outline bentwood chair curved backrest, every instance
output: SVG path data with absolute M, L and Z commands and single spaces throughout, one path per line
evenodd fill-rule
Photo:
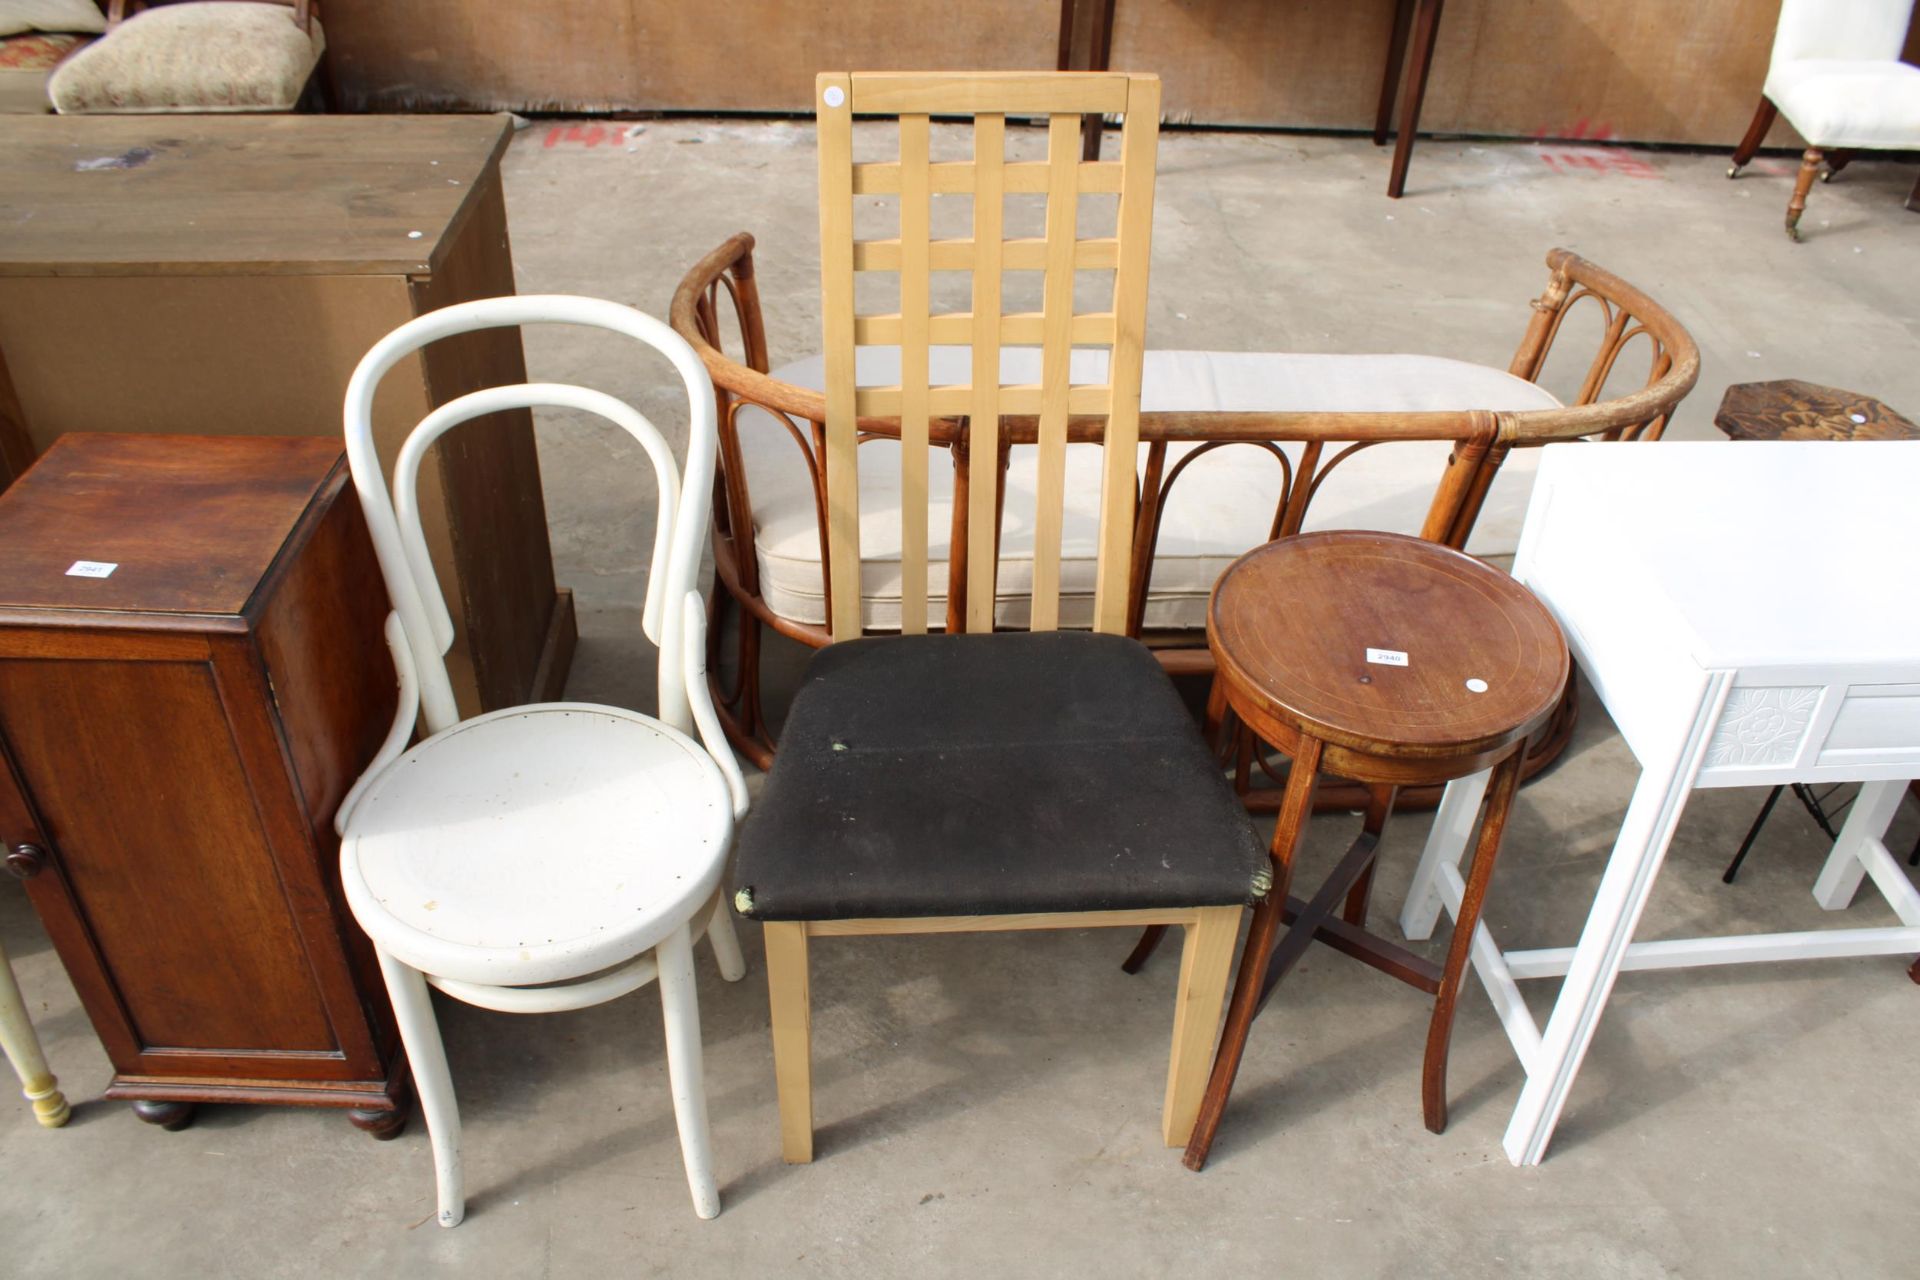
M 1166 1142 L 1183 1146 L 1194 1123 L 1216 1032 L 1241 908 L 1264 888 L 1267 862 L 1247 818 L 1157 660 L 1125 633 L 1159 92 L 1156 77 L 1101 73 L 824 75 L 816 82 L 826 369 L 827 584 L 833 641 L 811 660 L 753 818 L 742 829 L 734 900 L 744 915 L 764 921 L 784 1158 L 812 1159 L 808 943 L 818 936 L 1181 924 L 1186 931 L 1161 1132 Z M 866 423 L 899 434 L 902 629 L 907 635 L 862 639 L 859 471 Z M 1060 630 L 1062 523 L 1068 448 L 1104 447 L 1093 633 Z M 1029 631 L 994 633 L 1005 449 L 1038 448 L 1037 500 L 1031 514 L 1035 531 Z M 966 451 L 965 496 L 955 492 L 946 635 L 927 635 L 928 447 L 933 420 Z M 1096 112 L 1126 116 L 1118 162 L 1080 160 L 1080 119 Z M 970 118 L 970 160 L 935 159 L 933 116 Z M 898 346 L 898 385 L 861 385 L 856 348 Z M 969 381 L 932 386 L 929 346 L 970 346 Z M 970 235 L 935 239 L 934 195 L 971 202 Z M 1039 348 L 1039 383 L 1008 378 L 1002 348 Z M 859 276 L 897 278 L 897 309 L 862 299 Z M 857 238 L 856 221 L 891 197 L 898 217 L 873 238 Z M 1044 235 L 1019 234 L 1007 212 L 1043 197 Z M 1015 159 L 1042 138 L 1010 130 L 1008 116 L 1044 118 L 1045 160 Z M 888 136 L 897 126 L 897 153 L 857 163 L 854 148 Z M 1096 218 L 1087 195 L 1117 197 L 1112 223 L 1082 232 Z M 1086 289 L 1076 298 L 1076 273 L 1111 273 L 1111 294 Z M 1038 275 L 1039 311 L 1005 305 Z M 970 292 L 941 306 L 940 287 L 957 276 Z
M 720 1209 L 709 1150 L 690 942 L 705 932 L 729 981 L 745 972 L 720 887 L 734 823 L 746 810 L 745 788 L 707 697 L 703 610 L 695 585 L 710 507 L 716 445 L 714 396 L 704 370 L 687 344 L 650 316 L 608 301 L 556 296 L 488 298 L 435 311 L 394 330 L 362 359 L 346 392 L 345 425 L 350 465 L 392 603 L 386 633 L 400 679 L 400 706 L 387 740 L 339 810 L 342 881 L 346 901 L 375 946 L 418 1088 L 435 1155 L 441 1225 L 455 1226 L 464 1214 L 459 1115 L 428 989 L 505 1013 L 586 1008 L 660 980 L 671 1091 L 696 1212 L 710 1218 Z M 454 629 L 428 557 L 415 488 L 428 447 L 462 423 L 500 410 L 549 406 L 584 411 L 620 427 L 646 451 L 656 473 L 658 518 L 642 626 L 659 650 L 658 717 L 583 703 L 534 703 L 460 721 L 444 661 Z M 372 403 L 382 375 L 431 342 L 467 331 L 535 323 L 582 325 L 622 334 L 665 354 L 685 384 L 691 409 L 686 469 L 680 473 L 665 438 L 641 413 L 610 395 L 578 386 L 521 383 L 459 396 L 423 418 L 398 450 L 390 492 L 371 434 Z M 408 749 L 417 712 L 430 736 Z
M 1808 143 L 1784 222 L 1789 237 L 1799 239 L 1798 225 L 1813 181 L 1825 162 L 1829 181 L 1860 150 L 1909 150 L 1920 148 L 1920 69 L 1900 60 L 1914 10 L 1913 0 L 1783 0 L 1761 101 L 1747 133 L 1735 153 L 1727 175 L 1732 178 L 1752 159 L 1778 114 L 1783 114 Z M 1920 209 L 1920 181 L 1916 184 L 1907 207 Z

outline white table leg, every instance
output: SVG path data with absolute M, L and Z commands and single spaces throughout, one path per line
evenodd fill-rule
M 1880 781 L 1863 784 L 1813 890 L 1816 901 L 1827 910 L 1843 909 L 1849 905 L 1867 871 L 1863 854 L 1868 842 L 1881 841 L 1907 788 L 1906 781 Z
M 1664 858 L 1691 786 L 1693 771 L 1677 759 L 1663 772 L 1645 770 L 1640 777 L 1562 987 L 1542 1038 L 1542 1050 L 1522 1092 L 1502 1144 L 1515 1165 L 1537 1164 L 1541 1160 L 1602 1013 Z
M 37 1036 L 29 1020 L 24 1002 L 11 970 L 4 948 L 0 946 L 0 1049 L 18 1076 L 25 1096 L 32 1105 L 37 1121 L 45 1128 L 64 1126 L 70 1115 L 69 1106 L 48 1067 Z
M 1458 867 L 1474 829 L 1491 773 L 1491 768 L 1453 781 L 1447 784 L 1408 891 L 1399 923 L 1404 936 L 1411 940 L 1424 940 L 1432 936 L 1443 902 L 1435 883 L 1442 865 Z

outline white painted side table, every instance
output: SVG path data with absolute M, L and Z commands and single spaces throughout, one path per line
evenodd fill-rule
M 36 1118 L 41 1125 L 50 1128 L 63 1126 L 70 1117 L 69 1106 L 47 1065 L 38 1039 L 28 1018 L 25 1004 L 11 969 L 4 947 L 0 945 L 0 1050 L 19 1077 L 24 1095 L 31 1104 Z
M 1920 893 L 1881 840 L 1910 778 L 1920 776 L 1920 595 L 1913 557 L 1920 537 L 1920 442 L 1665 443 L 1617 448 L 1568 443 L 1545 448 L 1513 572 L 1553 611 L 1581 668 L 1643 769 L 1580 938 L 1575 947 L 1501 953 L 1482 923 L 1473 939 L 1473 960 L 1528 1077 L 1503 1143 L 1514 1164 L 1540 1161 L 1620 970 L 1825 957 L 1920 953 Z M 1632 938 L 1691 789 L 1842 780 L 1865 784 L 1812 891 L 1820 906 L 1839 911 L 1869 875 L 1902 921 L 1898 926 L 1639 942 Z M 1457 868 L 1487 783 L 1485 773 L 1450 785 L 1414 877 L 1400 924 L 1410 939 L 1430 936 L 1442 905 L 1457 917 L 1463 884 Z M 1522 1001 L 1517 980 L 1563 975 L 1566 980 L 1542 1032 Z M 1823 583 L 1817 606 L 1794 585 L 1816 577 Z

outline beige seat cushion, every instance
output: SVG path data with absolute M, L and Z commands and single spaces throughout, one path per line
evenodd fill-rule
M 301 31 L 285 5 L 206 0 L 154 8 L 139 13 L 60 67 L 48 87 L 55 109 L 63 113 L 246 112 L 291 111 L 324 51 L 324 35 L 317 19 L 310 34 Z
M 1322 411 L 1532 410 L 1560 406 L 1551 393 L 1502 371 L 1455 360 L 1415 355 L 1337 355 L 1152 351 L 1145 356 L 1142 401 L 1145 410 Z M 1280 489 L 1280 464 L 1259 447 L 1235 444 L 1195 459 L 1174 487 L 1163 520 L 1145 618 L 1147 628 L 1201 629 L 1211 586 L 1230 561 L 1267 538 Z M 771 415 L 749 408 L 738 419 L 756 525 L 755 546 L 763 596 L 776 614 L 799 621 L 825 623 L 819 540 L 813 494 L 804 460 L 790 435 Z M 1418 533 L 1451 448 L 1447 441 L 1418 441 L 1372 446 L 1336 466 L 1310 506 L 1306 528 L 1363 528 Z M 899 444 L 881 439 L 860 445 L 863 615 L 868 628 L 897 631 L 900 619 Z M 1061 573 L 1063 626 L 1091 624 L 1098 519 L 1100 449 L 1069 446 Z M 1020 447 L 1009 465 L 997 618 L 1011 627 L 1027 622 L 1031 584 L 1037 450 Z M 1531 450 L 1510 457 L 1490 493 L 1469 548 L 1477 554 L 1509 554 L 1515 549 L 1536 456 Z M 953 468 L 944 450 L 929 459 L 929 623 L 944 622 Z M 856 377 L 864 386 L 898 382 L 897 348 L 861 348 Z M 934 384 L 967 380 L 969 353 L 963 346 L 932 349 L 930 375 Z M 1003 381 L 1034 382 L 1040 375 L 1037 349 L 1003 351 Z M 817 389 L 823 386 L 823 359 L 816 355 L 772 371 L 781 381 Z M 1075 351 L 1073 380 L 1103 381 L 1104 350 Z M 1173 446 L 1170 463 L 1194 446 Z M 1282 446 L 1297 461 L 1301 445 Z
M 1807 59 L 1774 67 L 1767 80 L 1766 94 L 1809 143 L 1822 148 L 1899 149 L 1920 147 L 1920 68 L 1894 60 L 1870 61 Z

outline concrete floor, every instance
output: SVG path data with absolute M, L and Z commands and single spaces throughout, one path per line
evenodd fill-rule
M 649 993 L 583 1013 L 519 1019 L 447 1005 L 443 1019 L 466 1122 L 470 1218 L 454 1232 L 432 1226 L 433 1183 L 424 1129 L 379 1146 L 328 1112 L 208 1107 L 185 1133 L 159 1132 L 102 1098 L 109 1067 L 22 893 L 0 882 L 0 929 L 75 1114 L 55 1133 L 0 1098 L 0 1276 L 301 1276 L 322 1275 L 1223 1274 L 1261 1267 L 1339 1275 L 1912 1275 L 1920 1220 L 1905 1204 L 1920 1116 L 1920 995 L 1891 958 L 1628 976 L 1621 982 L 1544 1166 L 1512 1169 L 1498 1147 L 1521 1075 L 1478 985 L 1465 997 L 1453 1047 L 1451 1128 L 1436 1138 L 1420 1125 L 1418 1075 L 1427 1000 L 1329 951 L 1310 954 L 1258 1027 L 1211 1167 L 1194 1177 L 1157 1140 L 1174 964 L 1169 954 L 1136 979 L 1117 969 L 1131 937 L 1086 933 L 838 941 L 815 948 L 817 1164 L 780 1164 L 758 931 L 744 926 L 750 978 L 728 987 L 701 958 L 710 1106 L 725 1213 L 705 1224 L 691 1214 L 675 1142 L 656 1005 Z M 1729 185 L 1723 156 L 1423 141 L 1404 201 L 1384 200 L 1385 156 L 1357 138 L 1168 133 L 1162 147 L 1150 342 L 1174 348 L 1427 351 L 1505 365 L 1556 244 L 1606 264 L 1670 306 L 1701 342 L 1705 368 L 1671 435 L 1704 438 L 1726 384 L 1792 376 L 1874 392 L 1911 415 L 1920 409 L 1920 219 L 1900 208 L 1912 167 L 1863 161 L 1814 194 L 1800 247 L 1779 232 L 1792 167 L 1767 158 Z M 795 123 L 656 121 L 629 137 L 539 122 L 517 139 L 505 165 L 520 290 L 608 295 L 661 314 L 684 267 L 736 229 L 754 231 L 775 359 L 811 351 L 818 329 L 812 131 Z M 651 657 L 637 633 L 645 470 L 608 432 L 545 419 L 541 447 L 561 578 L 578 591 L 584 637 L 571 692 L 644 707 Z M 1522 793 L 1491 899 L 1489 923 L 1506 946 L 1572 941 L 1633 782 L 1632 760 L 1594 705 L 1562 765 Z M 1831 924 L 1807 894 L 1824 850 L 1806 815 L 1782 804 L 1735 887 L 1717 879 L 1760 794 L 1707 791 L 1690 805 L 1642 936 Z M 526 344 L 535 377 L 584 377 L 677 422 L 660 366 L 636 371 L 621 346 L 538 332 Z M 1383 920 L 1395 916 L 1427 819 L 1416 813 L 1393 826 L 1375 900 Z M 1318 821 L 1304 873 L 1323 867 L 1351 825 Z M 1889 923 L 1892 914 L 1866 894 L 1848 922 Z M 1893 847 L 1910 847 L 1918 825 L 1910 806 L 1894 823 Z M 1555 984 L 1532 984 L 1542 1017 Z

